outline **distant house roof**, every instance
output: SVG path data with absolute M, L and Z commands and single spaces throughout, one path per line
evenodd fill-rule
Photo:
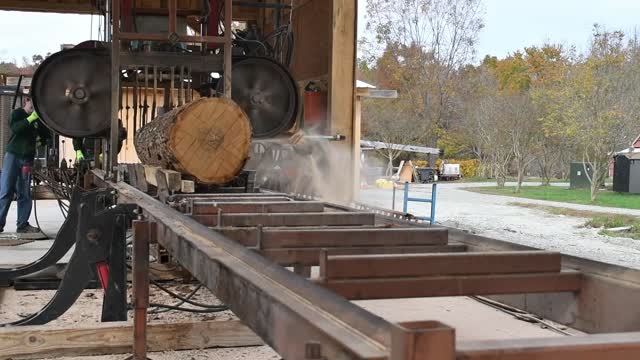
M 376 89 L 376 86 L 367 83 L 359 80 L 356 80 L 356 88 L 361 88 Z
M 396 144 L 390 144 L 378 141 L 361 140 L 360 144 L 362 150 L 375 150 L 391 148 L 397 150 L 417 153 L 432 154 L 439 155 L 440 151 L 438 148 L 433 148 L 417 146 L 412 145 Z

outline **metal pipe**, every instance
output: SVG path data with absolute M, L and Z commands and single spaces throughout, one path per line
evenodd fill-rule
M 433 225 L 435 222 L 436 202 L 437 188 L 437 184 L 434 183 L 432 186 L 432 190 L 431 207 L 431 212 L 429 220 L 430 220 L 430 224 Z
M 408 212 L 409 191 L 409 182 L 405 182 L 404 189 L 403 208 L 403 212 L 406 213 Z
M 393 193 L 392 197 L 393 195 L 392 204 L 392 211 L 395 211 L 396 195 L 396 189 L 395 184 L 394 182 L 393 189 Z

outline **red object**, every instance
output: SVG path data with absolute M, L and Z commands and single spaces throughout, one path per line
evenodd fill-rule
M 30 170 L 30 165 L 23 165 L 22 170 L 22 174 L 23 176 L 27 176 L 29 174 Z
M 321 133 L 325 132 L 327 128 L 327 112 L 328 96 L 326 91 L 306 91 L 304 97 L 304 128 L 317 130 Z
M 207 26 L 207 34 L 205 35 L 212 36 L 218 36 L 219 34 L 220 11 L 221 3 L 219 0 L 210 0 L 210 7 L 211 11 L 209 15 Z M 208 44 L 207 48 L 217 49 L 222 45 L 220 44 Z
M 132 32 L 134 27 L 133 26 L 133 0 L 122 0 L 121 11 L 122 31 L 127 32 Z
M 96 267 L 98 274 L 99 279 L 103 290 L 106 290 L 108 285 L 109 272 L 109 268 L 107 262 L 103 261 L 101 262 L 96 263 Z

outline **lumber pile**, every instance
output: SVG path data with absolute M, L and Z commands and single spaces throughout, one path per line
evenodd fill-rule
M 242 169 L 249 155 L 251 140 L 251 126 L 248 117 L 237 104 L 230 100 L 221 98 L 201 98 L 161 115 L 140 129 L 135 137 L 135 147 L 140 161 L 144 164 L 173 170 L 193 176 L 200 182 L 208 184 L 222 184 L 232 180 Z

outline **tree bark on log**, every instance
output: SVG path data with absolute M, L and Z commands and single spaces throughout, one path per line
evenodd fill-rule
M 206 184 L 222 184 L 232 180 L 242 169 L 249 155 L 251 139 L 251 126 L 248 117 L 237 104 L 230 100 L 221 98 L 201 98 L 157 117 L 138 131 L 135 138 L 135 147 L 140 161 L 146 165 L 153 165 L 191 175 Z

